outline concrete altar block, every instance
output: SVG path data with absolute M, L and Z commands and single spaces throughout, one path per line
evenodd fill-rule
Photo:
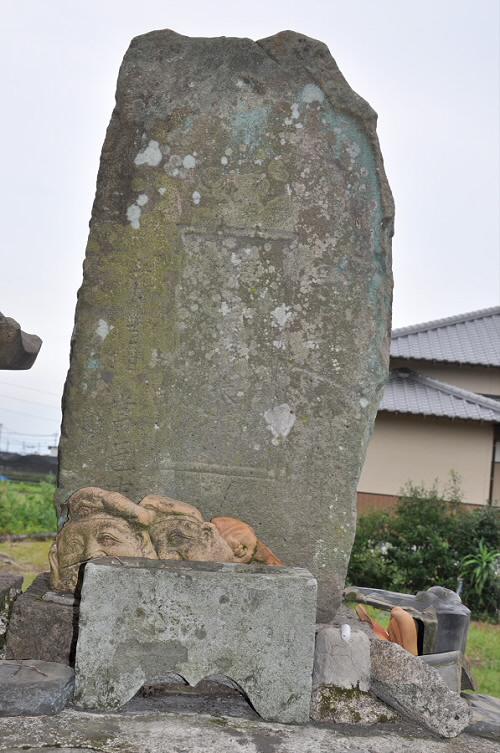
M 75 704 L 81 708 L 104 710 L 117 709 L 130 700 L 145 683 L 162 683 L 169 674 L 175 673 L 194 686 L 203 678 L 223 675 L 236 683 L 263 719 L 284 722 L 305 722 L 309 719 L 313 669 L 317 583 L 306 569 L 198 562 L 106 558 L 89 562 L 85 568 L 81 597 L 79 630 L 75 667 L 76 681 Z

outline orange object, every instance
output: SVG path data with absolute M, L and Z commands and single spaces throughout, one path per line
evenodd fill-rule
M 388 628 L 388 633 L 390 641 L 398 644 L 416 657 L 418 653 L 417 629 L 415 621 L 410 614 L 400 607 L 394 607 L 391 612 L 391 619 Z
M 388 632 L 376 621 L 372 619 L 366 610 L 362 605 L 356 605 L 356 612 L 358 616 L 361 621 L 369 623 L 376 637 L 382 640 L 390 640 Z

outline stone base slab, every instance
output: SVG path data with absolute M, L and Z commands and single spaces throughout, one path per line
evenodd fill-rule
M 81 596 L 79 628 L 75 667 L 76 676 L 75 703 L 81 708 L 107 711 L 120 708 L 146 684 L 160 683 L 173 672 L 193 686 L 205 678 L 222 675 L 236 683 L 262 718 L 282 722 L 304 722 L 309 719 L 314 651 L 316 602 L 316 579 L 305 569 L 196 562 L 106 558 L 86 564 Z
M 306 753 L 402 753 L 498 753 L 499 748 L 496 742 L 464 734 L 452 740 L 439 740 L 427 731 L 404 724 L 394 723 L 383 724 L 374 728 L 310 724 L 298 727 L 230 717 L 186 714 L 132 713 L 95 714 L 67 709 L 57 716 L 0 718 L 0 752 L 5 753 L 28 751 L 35 753 L 59 753 L 66 751 L 77 753 L 163 753 L 167 750 L 197 753 Z

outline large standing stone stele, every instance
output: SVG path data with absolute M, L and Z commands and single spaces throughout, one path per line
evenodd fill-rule
M 306 566 L 320 579 L 320 618 L 329 619 L 338 603 L 354 533 L 356 485 L 387 369 L 392 279 L 389 264 L 394 209 L 375 133 L 376 115 L 348 86 L 324 44 L 289 31 L 264 40 L 187 38 L 169 31 L 157 31 L 133 39 L 120 70 L 115 108 L 103 148 L 65 393 L 58 502 L 63 517 L 67 497 L 81 486 L 95 485 L 122 492 L 136 501 L 148 493 L 166 494 L 199 506 L 206 517 L 233 514 L 249 522 L 286 564 Z

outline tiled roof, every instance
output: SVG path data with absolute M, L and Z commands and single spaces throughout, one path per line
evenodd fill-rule
M 393 330 L 391 344 L 391 357 L 398 358 L 427 360 L 500 367 L 500 306 Z
M 417 373 L 408 369 L 398 369 L 391 371 L 390 378 L 385 388 L 379 411 L 408 414 L 500 423 L 500 402 L 450 385 Z

